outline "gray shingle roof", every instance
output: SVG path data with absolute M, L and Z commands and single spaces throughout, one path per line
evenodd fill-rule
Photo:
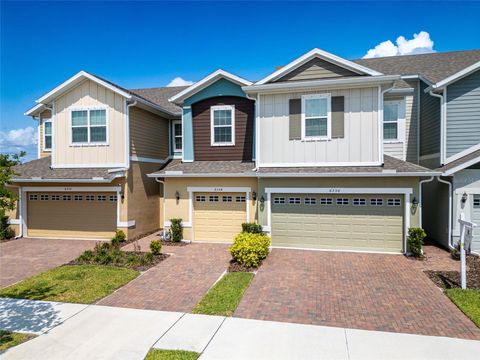
M 186 176 L 190 175 L 195 176 L 210 174 L 225 175 L 250 176 L 254 177 L 264 175 L 287 174 L 310 174 L 315 175 L 339 173 L 338 174 L 346 173 L 350 174 L 363 173 L 382 174 L 386 172 L 399 173 L 417 173 L 421 174 L 431 172 L 432 170 L 404 161 L 385 155 L 384 160 L 384 166 L 358 166 L 304 167 L 264 167 L 254 171 L 255 166 L 254 162 L 228 161 L 198 161 L 183 163 L 179 160 L 174 160 L 170 162 L 154 174 L 158 176 Z
M 181 115 L 181 107 L 169 102 L 168 99 L 178 93 L 187 88 L 187 86 L 179 86 L 177 87 L 171 87 L 149 88 L 133 89 L 129 90 L 129 91 L 150 101 L 162 107 L 171 112 L 176 114 Z
M 478 159 L 478 163 L 480 163 L 480 150 L 477 150 L 456 160 L 451 162 L 448 164 L 441 167 L 436 170 L 440 171 L 445 172 L 455 168 L 473 160 Z
M 398 56 L 352 60 L 359 64 L 373 69 L 388 75 L 421 75 L 432 83 L 436 83 L 479 61 L 480 61 L 480 50 L 469 50 L 465 51 L 443 52 L 425 54 Z
M 51 157 L 50 156 L 31 161 L 14 167 L 14 171 L 18 174 L 13 177 L 13 180 L 30 180 L 33 178 L 40 178 L 46 180 L 58 180 L 65 179 L 69 180 L 76 179 L 81 179 L 90 180 L 93 178 L 102 178 L 108 181 L 112 181 L 116 177 L 116 173 L 109 173 L 107 168 L 65 168 L 53 169 L 50 167 L 51 163 Z

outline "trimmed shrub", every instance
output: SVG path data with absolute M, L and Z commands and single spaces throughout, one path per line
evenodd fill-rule
M 408 229 L 408 244 L 411 252 L 414 257 L 420 257 L 422 254 L 422 249 L 426 235 L 425 231 L 422 228 L 412 227 Z
M 10 239 L 14 237 L 14 232 L 10 227 L 8 222 L 9 218 L 9 217 L 5 215 L 5 213 L 3 209 L 1 209 L 0 212 L 0 240 L 5 240 Z
M 170 220 L 171 224 L 170 231 L 171 229 L 171 240 L 174 242 L 179 242 L 183 237 L 183 232 L 182 219 L 175 218 Z
M 152 240 L 150 244 L 150 250 L 153 255 L 158 255 L 160 254 L 162 245 L 160 241 L 158 240 Z
M 119 229 L 117 229 L 114 238 L 118 240 L 119 243 L 125 242 L 126 240 L 126 235 L 124 231 Z
M 246 232 L 242 232 L 236 236 L 234 242 L 230 248 L 230 252 L 234 260 L 245 267 L 258 267 L 261 261 L 266 258 L 269 252 L 270 243 L 270 239 L 268 236 L 260 234 L 254 234 Z
M 263 234 L 262 227 L 262 226 L 256 223 L 252 222 L 248 223 L 242 223 L 242 232 L 250 233 L 255 234 Z

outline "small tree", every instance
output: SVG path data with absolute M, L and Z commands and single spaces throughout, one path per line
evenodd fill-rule
M 170 226 L 171 232 L 171 238 L 173 242 L 179 242 L 183 237 L 183 232 L 182 219 L 179 219 L 175 218 L 170 220 L 171 222 L 171 228 Z
M 21 157 L 25 156 L 26 153 L 22 151 L 20 154 L 11 155 L 5 154 L 0 154 L 0 240 L 7 239 L 13 237 L 13 232 L 8 224 L 8 217 L 6 214 L 7 211 L 15 209 L 18 199 L 18 195 L 12 192 L 8 187 L 8 185 L 12 185 L 12 178 L 15 173 L 13 167 L 21 163 Z
M 422 228 L 412 227 L 408 229 L 408 241 L 409 247 L 411 252 L 414 257 L 420 257 L 422 254 L 422 249 L 426 235 L 425 231 Z

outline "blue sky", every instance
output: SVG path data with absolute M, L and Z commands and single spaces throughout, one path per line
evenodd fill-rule
M 397 48 L 396 38 L 404 36 L 407 42 L 423 30 L 433 43 L 433 51 L 447 51 L 480 48 L 480 29 L 478 22 L 480 3 L 440 2 L 331 2 L 259 2 L 169 2 L 9 2 L 1 1 L 1 103 L 0 144 L 2 152 L 26 148 L 31 158 L 35 156 L 34 131 L 24 129 L 36 126 L 31 119 L 23 116 L 23 112 L 34 104 L 35 99 L 82 69 L 99 75 L 127 88 L 164 86 L 177 77 L 194 82 L 220 67 L 251 80 L 259 79 L 315 46 L 350 59 L 364 56 L 367 51 L 388 40 L 393 42 L 386 49 Z

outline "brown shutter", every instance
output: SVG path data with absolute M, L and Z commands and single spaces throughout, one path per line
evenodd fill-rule
M 335 96 L 331 98 L 332 125 L 332 129 L 331 134 L 332 138 L 344 138 L 344 96 Z
M 301 99 L 290 99 L 289 102 L 289 140 L 301 140 Z

